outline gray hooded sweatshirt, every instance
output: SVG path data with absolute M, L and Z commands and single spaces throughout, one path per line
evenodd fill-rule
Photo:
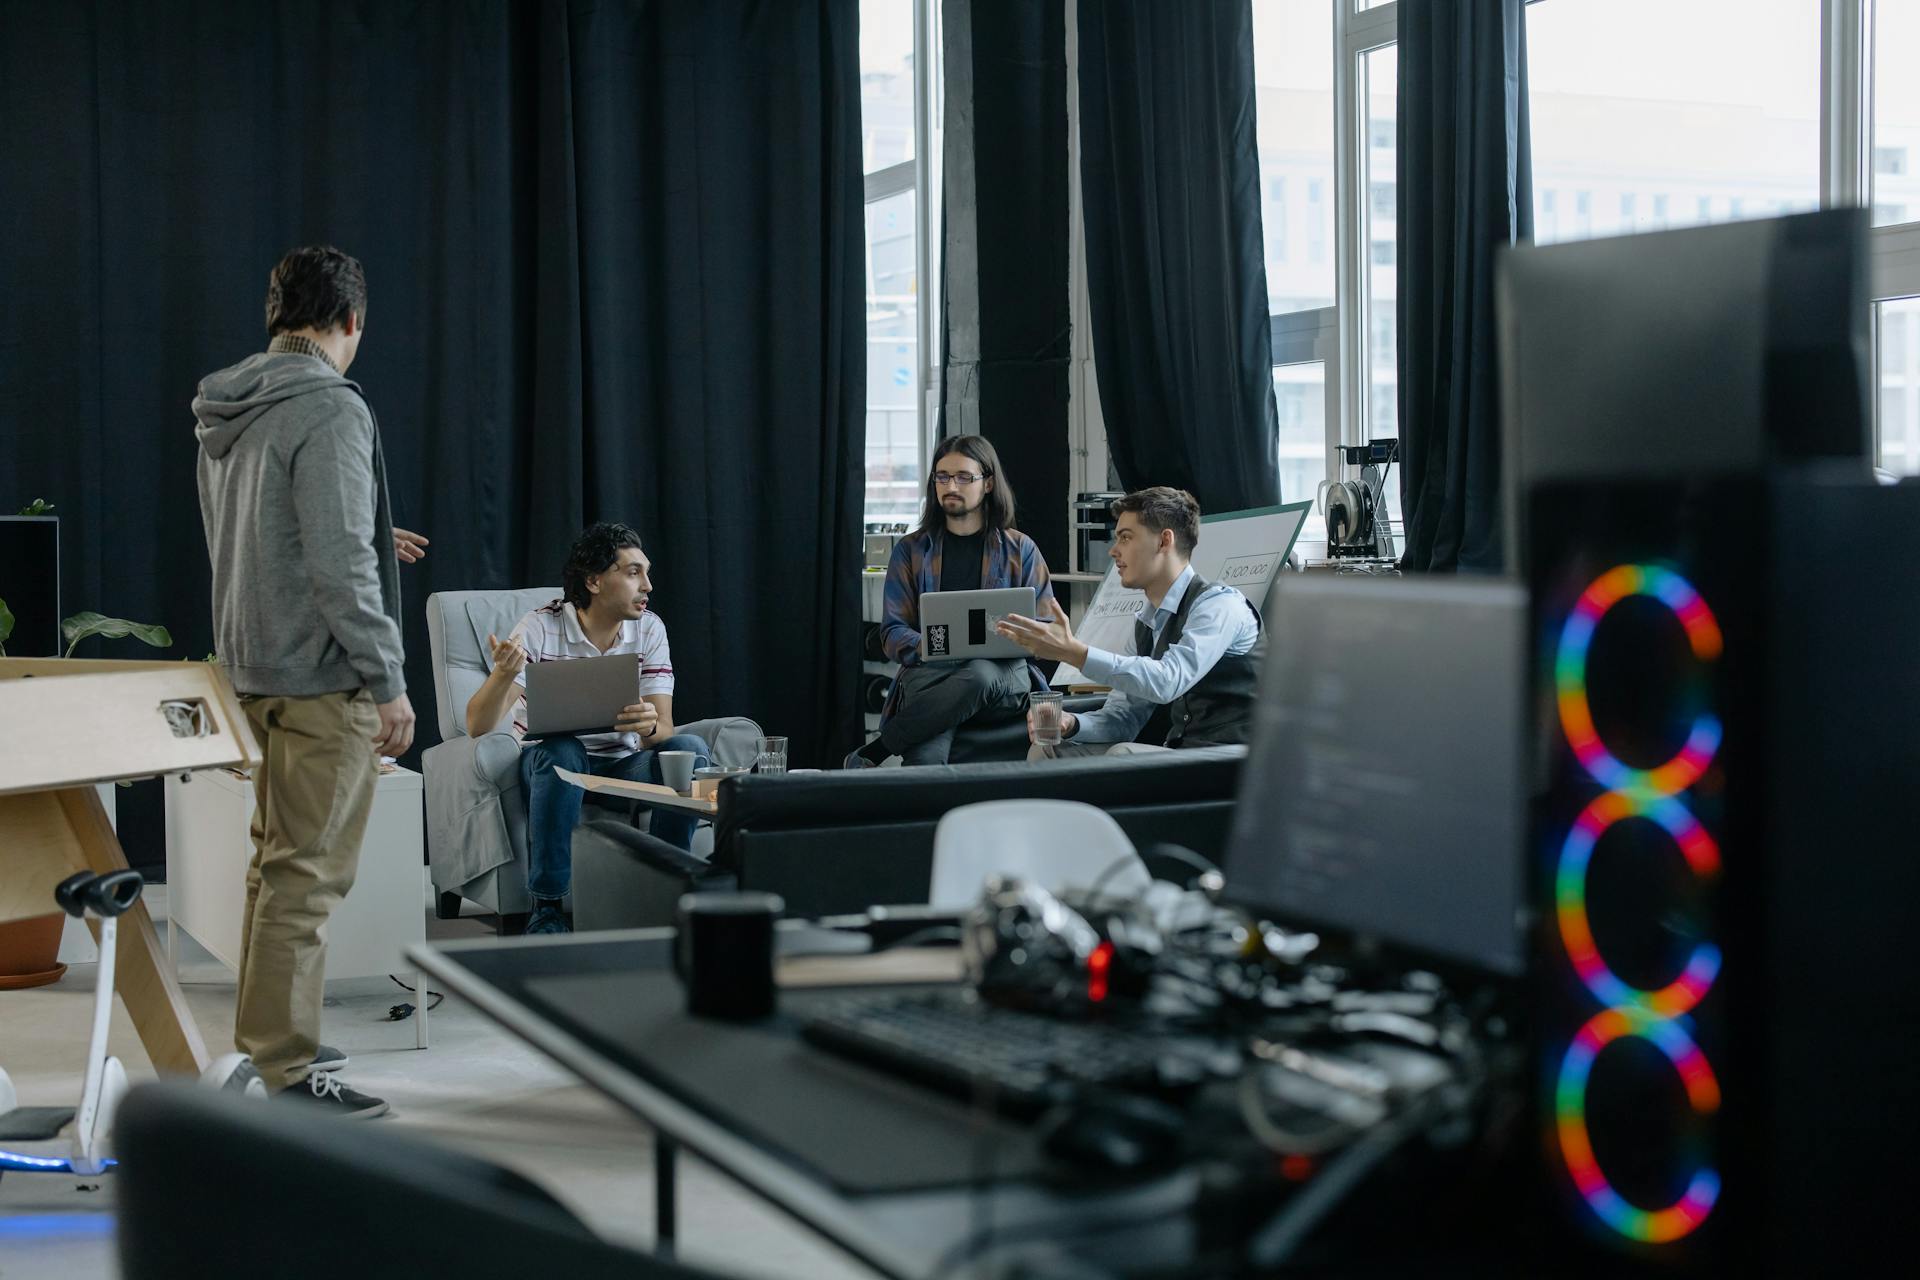
M 212 568 L 214 630 L 218 656 L 241 694 L 309 696 L 366 687 L 377 702 L 389 702 L 404 692 L 398 565 L 392 545 L 392 523 L 377 425 L 359 387 L 313 356 L 270 351 L 204 378 L 192 406 L 200 449 L 197 467 L 199 496 Z

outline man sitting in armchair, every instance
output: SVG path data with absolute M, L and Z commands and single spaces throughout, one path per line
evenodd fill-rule
M 528 807 L 528 890 L 534 905 L 525 931 L 530 935 L 571 931 L 561 906 L 571 884 L 571 839 L 584 797 L 583 790 L 555 776 L 555 769 L 661 784 L 660 751 L 695 752 L 697 766 L 710 762 L 709 744 L 697 736 L 674 733 L 673 672 L 665 623 L 648 609 L 651 565 L 634 530 L 622 524 L 601 522 L 586 529 L 572 545 L 563 574 L 564 597 L 526 613 L 504 641 L 490 635 L 491 673 L 467 704 L 466 731 L 475 738 L 496 729 L 511 709 L 513 736 L 522 740 L 526 731 L 525 670 L 527 663 L 633 653 L 639 666 L 639 700 L 621 710 L 610 732 L 554 736 L 521 745 L 520 772 Z M 662 811 L 652 816 L 652 834 L 682 848 L 689 848 L 697 821 L 692 815 Z

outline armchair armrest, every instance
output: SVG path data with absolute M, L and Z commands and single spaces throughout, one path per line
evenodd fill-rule
M 455 892 L 496 867 L 514 861 L 515 852 L 502 807 L 502 796 L 519 791 L 519 746 L 510 733 L 496 732 L 476 738 L 454 737 L 425 750 L 422 757 L 428 855 L 434 883 L 442 891 Z

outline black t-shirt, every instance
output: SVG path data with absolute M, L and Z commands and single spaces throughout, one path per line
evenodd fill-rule
M 976 590 L 982 588 L 982 566 L 985 548 L 986 529 L 962 537 L 945 531 L 942 535 L 942 561 L 939 587 L 941 591 Z

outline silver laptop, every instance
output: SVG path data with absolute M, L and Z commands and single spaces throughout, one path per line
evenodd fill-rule
M 1009 613 L 1035 617 L 1036 591 L 1032 586 L 1000 589 L 927 593 L 920 598 L 921 658 L 927 662 L 1020 658 L 1028 656 L 1019 645 L 996 634 L 994 624 Z
M 630 653 L 591 658 L 532 662 L 525 668 L 529 737 L 611 731 L 621 709 L 639 701 L 639 655 Z

